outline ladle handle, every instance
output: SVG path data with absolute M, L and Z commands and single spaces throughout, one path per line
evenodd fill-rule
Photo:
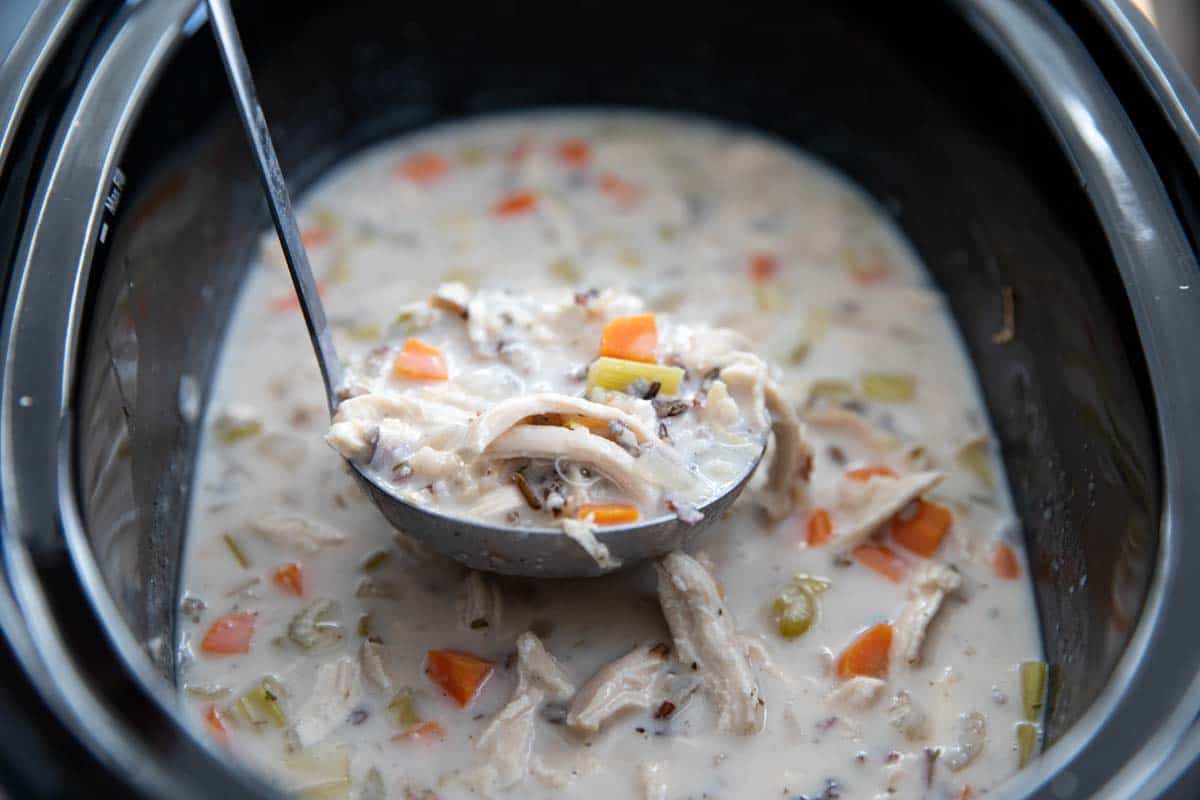
M 323 307 L 304 246 L 278 159 L 257 97 L 252 78 L 228 0 L 205 0 L 214 34 L 246 133 L 249 139 L 271 213 L 321 372 L 331 413 L 335 410 L 338 402 L 336 391 L 341 381 L 342 367 L 332 341 Z

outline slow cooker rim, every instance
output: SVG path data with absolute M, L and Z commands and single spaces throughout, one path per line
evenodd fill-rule
M 1030 790 L 1045 787 L 1050 776 L 1055 774 L 1074 752 L 1068 754 L 1062 745 L 1073 734 L 1079 734 L 1085 742 L 1099 725 L 1100 711 L 1110 712 L 1112 708 L 1098 709 L 1101 703 L 1120 693 L 1115 683 L 1121 675 L 1126 682 L 1137 671 L 1149 639 L 1161 620 L 1158 614 L 1153 612 L 1161 606 L 1163 585 L 1171 576 L 1164 565 L 1168 548 L 1160 547 L 1159 567 L 1156 571 L 1151 593 L 1134 639 L 1122 656 L 1113 678 L 1082 719 L 1075 724 L 1062 741 L 1043 756 L 1036 765 L 1008 781 L 999 789 L 1003 792 Z M 85 581 L 90 603 L 97 612 L 102 612 L 113 606 L 113 600 L 99 573 L 78 517 L 79 510 L 75 493 L 73 466 L 70 462 L 71 450 L 68 445 L 58 452 L 57 466 L 60 475 L 70 482 L 59 486 L 59 511 L 63 514 L 71 558 L 84 576 L 91 575 Z M 169 718 L 178 721 L 173 703 L 163 703 L 159 697 L 163 693 L 151 685 L 163 683 L 155 676 L 149 677 L 141 647 L 134 641 L 131 632 L 126 629 L 120 632 L 120 640 L 112 642 L 126 665 Z M 100 218 L 103 198 L 109 186 L 110 171 L 121 148 L 118 136 L 109 146 L 105 168 L 99 169 L 93 195 L 87 196 L 91 203 L 88 219 L 89 226 L 94 229 Z M 22 536 L 6 537 L 5 550 L 9 563 L 17 573 L 27 573 L 29 566 L 29 556 Z M 959 0 L 956 4 L 971 18 L 972 12 L 998 14 L 1009 7 L 1004 1 L 971 3 L 966 0 Z M 15 399 L 12 376 L 8 374 L 4 388 L 4 420 L 6 443 L 10 432 L 11 416 Z M 170 13 L 162 14 L 163 19 L 168 19 L 181 25 L 190 13 L 190 5 L 182 0 L 173 4 Z M 1164 516 L 1163 535 L 1174 541 L 1170 500 L 1178 497 L 1179 491 L 1167 492 Z M 145 16 L 136 15 L 146 9 L 142 5 L 126 20 L 125 25 L 140 25 L 144 33 L 156 32 Z M 150 84 L 159 69 L 169 56 L 169 52 L 159 53 L 159 61 L 146 64 L 146 85 Z M 68 330 L 70 335 L 65 347 L 68 357 L 78 345 L 79 320 L 75 319 Z M 77 263 L 85 272 L 92 256 L 91 239 L 85 238 Z M 71 396 L 64 390 L 58 411 L 64 421 L 72 411 Z M 20 262 L 28 270 L 33 254 L 26 241 Z M 118 56 L 117 42 L 111 42 L 102 54 L 105 58 Z M 45 200 L 47 191 L 54 186 L 53 180 L 49 180 L 39 189 L 38 200 Z M 12 315 L 6 315 L 7 323 L 3 332 L 5 339 L 11 343 Z M 1164 456 L 1164 479 L 1169 482 L 1174 474 L 1178 484 L 1178 474 L 1166 468 L 1169 464 Z M 1160 421 L 1183 416 L 1176 414 L 1164 416 L 1170 409 L 1160 409 Z M 30 597 L 28 586 L 19 592 L 19 599 L 28 601 Z M 163 37 L 177 41 L 180 34 L 178 29 Z M 38 648 L 44 653 L 46 642 L 39 636 Z M 1039 0 L 1023 5 L 1045 8 Z M 65 382 L 73 381 L 73 373 L 60 376 Z M 57 632 L 51 629 L 44 632 L 49 637 L 57 637 Z M 1085 733 L 1082 729 L 1088 720 L 1092 729 Z M 7 517 L 11 509 L 6 505 L 4 512 Z M 18 526 L 9 526 L 10 531 L 20 530 Z M 76 296 L 75 313 L 80 309 Z M 998 25 L 998 20 L 993 16 L 991 22 Z M 69 441 L 69 437 L 63 437 L 62 441 Z M 1158 435 L 1164 436 L 1161 427 Z M 1131 139 L 1136 143 L 1136 135 Z M 167 5 L 159 4 L 160 9 Z M 11 551 L 10 547 L 20 551 Z

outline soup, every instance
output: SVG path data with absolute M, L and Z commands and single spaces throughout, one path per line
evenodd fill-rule
M 192 507 L 180 610 L 181 701 L 201 732 L 285 788 L 309 797 L 399 798 L 516 797 L 974 797 L 1012 775 L 1036 749 L 1045 675 L 1020 533 L 975 380 L 943 301 L 887 216 L 848 181 L 778 141 L 695 118 L 628 112 L 544 112 L 485 119 L 431 129 L 380 146 L 344 164 L 303 199 L 303 230 L 342 355 L 359 360 L 405 322 L 402 311 L 448 283 L 470 292 L 626 292 L 679 323 L 734 330 L 767 362 L 812 451 L 811 472 L 779 514 L 765 469 L 693 550 L 592 580 L 542 581 L 482 575 L 436 556 L 387 525 L 322 438 L 329 427 L 320 380 L 277 247 L 268 236 L 239 303 L 213 394 Z

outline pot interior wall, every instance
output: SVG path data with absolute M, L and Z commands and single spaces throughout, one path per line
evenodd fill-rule
M 811 4 L 802 20 L 783 26 L 758 7 L 689 5 L 687 13 L 608 3 L 572 4 L 570 11 L 516 3 L 474 4 L 449 0 L 428 6 L 359 3 L 350 9 L 263 2 L 239 8 L 243 32 L 285 168 L 298 191 L 337 159 L 375 140 L 435 121 L 498 110 L 551 105 L 623 105 L 697 112 L 761 128 L 819 155 L 860 183 L 890 210 L 947 293 L 984 386 L 1028 539 L 1046 649 L 1055 674 L 1047 732 L 1051 742 L 1085 710 L 1109 676 L 1139 617 L 1155 555 L 1160 486 L 1141 356 L 1123 292 L 1097 222 L 1064 157 L 1015 80 L 951 9 L 930 10 L 924 15 L 832 2 Z M 80 494 L 92 546 L 127 622 L 143 641 L 171 642 L 178 570 L 197 436 L 192 400 L 203 407 L 223 331 L 246 264 L 267 218 L 207 31 L 201 28 L 180 50 L 146 106 L 122 161 L 127 197 L 94 268 L 77 399 Z M 998 344 L 1004 286 L 1016 298 L 1016 336 Z M 165 677 L 174 677 L 171 647 L 150 650 Z

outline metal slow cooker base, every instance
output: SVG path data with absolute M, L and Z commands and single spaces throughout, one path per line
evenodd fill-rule
M 1188 102 L 1169 103 L 1170 71 L 1148 69 L 1117 3 L 1063 4 L 1060 14 L 1037 0 L 963 0 L 923 12 L 816 1 L 786 25 L 762 7 L 572 7 L 358 4 L 352 9 L 245 4 L 238 13 L 285 166 L 301 188 L 337 159 L 373 141 L 429 122 L 474 113 L 544 105 L 635 105 L 702 112 L 766 129 L 826 158 L 885 202 L 947 293 L 980 374 L 1027 532 L 1046 650 L 1055 670 L 1046 755 L 993 794 L 997 796 L 1126 797 L 1153 783 L 1200 707 L 1200 637 L 1189 636 L 1200 598 L 1185 576 L 1200 565 L 1200 543 L 1180 534 L 1197 521 L 1200 499 L 1187 483 L 1198 454 L 1191 425 L 1200 392 L 1186 355 L 1200 332 L 1193 217 Z M 63 91 L 26 104 L 22 160 L 0 151 L 5 203 L 21 212 L 0 234 L 19 246 L 7 276 L 0 413 L 0 480 L 4 518 L 0 622 L 20 668 L 41 699 L 23 695 L 16 713 L 50 715 L 104 767 L 103 777 L 150 796 L 266 795 L 267 790 L 183 729 L 173 714 L 174 591 L 197 432 L 178 406 L 183 382 L 205 394 L 240 277 L 266 218 L 202 17 L 181 0 L 80 11 L 94 26 L 76 33 L 91 51 L 83 67 L 60 66 Z M 42 761 L 39 795 L 66 796 L 93 783 Z M 1018 336 L 1010 345 L 995 345 L 1004 285 L 1016 292 Z M 35 719 L 31 761 L 47 752 Z M 50 121 L 34 132 L 30 107 Z M 1136 128 L 1125 104 L 1142 103 Z

